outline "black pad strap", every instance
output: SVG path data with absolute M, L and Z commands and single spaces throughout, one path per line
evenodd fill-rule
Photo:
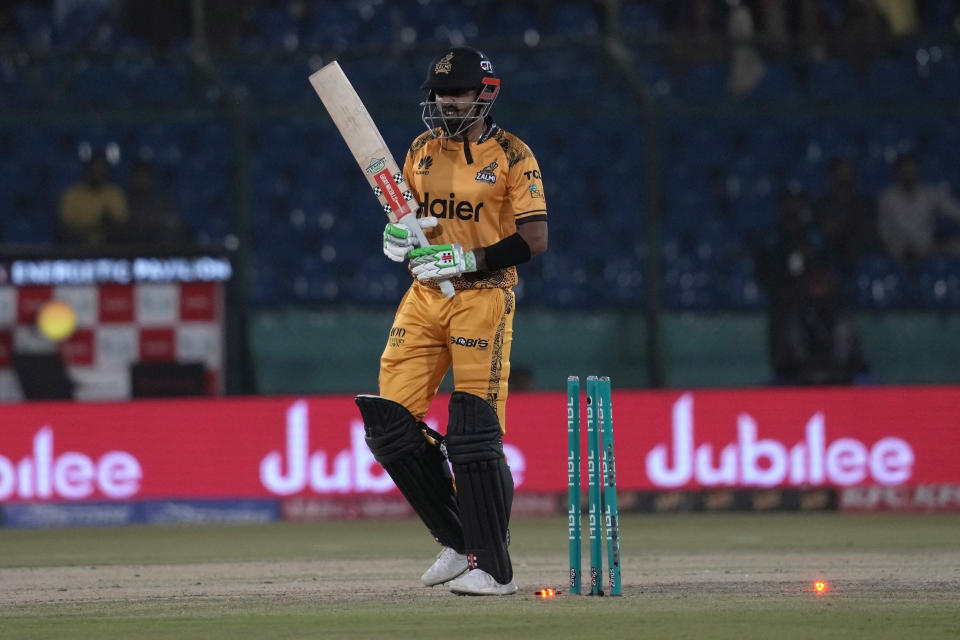
M 417 422 L 407 409 L 398 403 L 378 396 L 361 395 L 355 398 L 364 422 L 367 444 L 376 460 L 381 464 L 435 538 L 442 544 L 464 553 L 463 533 L 450 470 L 438 444 L 430 443 L 423 430 L 426 425 Z
M 495 410 L 481 398 L 468 393 L 455 391 L 450 399 L 450 421 L 446 437 L 446 446 L 457 483 L 457 501 L 463 525 L 465 551 L 470 557 L 471 566 L 481 568 L 503 585 L 511 581 L 513 572 L 508 550 L 509 534 L 508 528 L 514 488 L 512 477 L 503 452 L 501 428 Z

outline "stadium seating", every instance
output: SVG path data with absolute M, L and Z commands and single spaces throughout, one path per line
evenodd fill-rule
M 877 254 L 864 257 L 856 264 L 853 282 L 855 302 L 862 308 L 876 310 L 896 309 L 904 305 L 908 300 L 908 296 L 906 275 L 902 267 L 892 257 Z
M 945 310 L 954 310 L 960 308 L 960 259 L 952 256 L 942 255 L 937 255 L 926 259 L 919 264 L 916 269 L 916 276 L 913 281 L 913 303 L 922 308 Z
M 683 66 L 666 54 L 653 58 L 641 39 L 662 37 L 668 21 L 662 2 L 623 0 L 620 18 L 637 77 L 654 101 L 654 118 L 646 121 L 615 64 L 585 42 L 603 27 L 590 3 L 557 0 L 546 12 L 539 3 L 473 2 L 318 3 L 302 13 L 283 0 L 256 2 L 240 34 L 239 55 L 212 59 L 212 71 L 196 67 L 181 49 L 156 55 L 103 3 L 77 3 L 68 23 L 58 23 L 43 3 L 17 3 L 15 44 L 36 53 L 29 63 L 0 51 L 0 109 L 15 115 L 0 122 L 0 241 L 52 244 L 58 195 L 82 173 L 77 150 L 116 144 L 122 153 L 115 177 L 124 183 L 131 159 L 148 158 L 157 163 L 198 244 L 216 244 L 242 232 L 236 221 L 243 207 L 251 240 L 250 299 L 257 304 L 379 304 L 395 301 L 409 276 L 378 256 L 373 202 L 358 196 L 366 187 L 305 79 L 311 70 L 337 56 L 357 86 L 384 89 L 370 105 L 387 141 L 399 156 L 418 131 L 418 87 L 429 53 L 410 46 L 433 40 L 486 40 L 505 45 L 495 58 L 505 92 L 497 108 L 506 126 L 530 143 L 541 165 L 551 213 L 551 252 L 520 270 L 526 279 L 519 293 L 526 303 L 573 309 L 590 303 L 630 307 L 645 303 L 650 251 L 645 233 L 652 196 L 658 194 L 662 296 L 668 308 L 680 310 L 761 309 L 766 304 L 745 245 L 747 238 L 768 233 L 777 220 L 781 193 L 798 188 L 811 200 L 824 190 L 831 161 L 841 153 L 857 162 L 859 185 L 873 198 L 890 182 L 892 162 L 905 151 L 920 152 L 925 178 L 960 190 L 956 158 L 960 132 L 949 108 L 960 93 L 960 62 L 952 47 L 935 40 L 888 51 L 882 58 L 856 65 L 845 58 L 767 60 L 765 76 L 748 96 L 734 101 L 727 91 L 728 64 L 721 60 Z M 884 256 L 871 256 L 857 265 L 850 298 L 863 309 L 960 307 L 959 263 L 937 257 L 908 272 Z M 659 172 L 655 192 L 647 182 L 650 122 L 655 123 Z M 48 124 L 15 125 L 17 115 L 40 110 L 60 113 Z M 947 2 L 927 2 L 924 16 L 952 14 Z M 837 23 L 839 3 L 826 3 L 826 20 Z M 388 45 L 391 55 L 370 55 Z

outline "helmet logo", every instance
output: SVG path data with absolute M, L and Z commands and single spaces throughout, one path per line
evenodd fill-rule
M 449 74 L 452 69 L 452 64 L 453 52 L 450 52 L 437 62 L 434 68 L 434 74 Z
M 480 65 L 482 70 L 488 73 L 493 73 L 493 68 L 492 63 L 488 60 L 481 60 Z

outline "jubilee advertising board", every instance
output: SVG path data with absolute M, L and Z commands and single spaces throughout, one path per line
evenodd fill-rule
M 397 489 L 368 452 L 358 412 L 350 396 L 170 400 L 91 404 L 61 402 L 0 405 L 0 501 L 4 504 L 170 500 L 283 499 L 392 495 Z M 718 391 L 613 391 L 618 483 L 621 491 L 834 488 L 860 498 L 907 495 L 912 487 L 960 487 L 960 387 Z M 516 393 L 510 397 L 505 448 L 519 494 L 560 494 L 566 490 L 566 397 L 559 393 Z M 426 422 L 441 432 L 445 430 L 446 395 L 436 399 Z M 960 490 L 940 489 L 945 501 L 960 504 Z

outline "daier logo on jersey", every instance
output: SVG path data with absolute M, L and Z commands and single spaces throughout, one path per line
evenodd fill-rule
M 455 193 L 450 193 L 448 199 L 438 198 L 431 200 L 429 192 L 427 192 L 421 205 L 424 215 L 428 215 L 436 217 L 439 219 L 449 219 L 472 220 L 479 223 L 480 210 L 484 205 L 483 201 L 474 205 L 474 204 L 464 200 L 457 202 Z

